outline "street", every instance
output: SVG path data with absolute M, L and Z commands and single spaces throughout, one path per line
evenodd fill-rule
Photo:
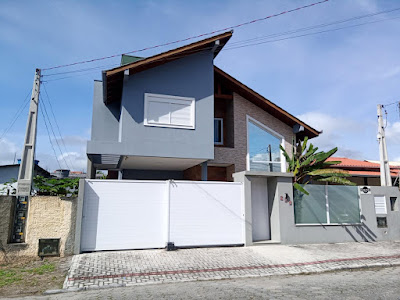
M 101 289 L 83 292 L 66 293 L 47 296 L 29 297 L 29 299 L 51 300 L 62 299 L 71 300 L 76 299 L 375 299 L 400 299 L 400 267 L 389 267 L 376 269 L 363 269 L 352 271 L 331 272 L 319 274 L 284 276 L 274 276 L 205 281 L 145 285 L 110 289 Z

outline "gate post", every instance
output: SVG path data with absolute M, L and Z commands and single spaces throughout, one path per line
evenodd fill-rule
M 253 230 L 252 225 L 252 203 L 251 186 L 251 182 L 250 178 L 246 175 L 246 171 L 235 173 L 234 172 L 233 177 L 235 182 L 240 182 L 243 184 L 242 205 L 243 216 L 245 220 L 243 227 L 243 241 L 245 246 L 249 246 L 253 245 L 253 239 L 252 235 Z
M 79 186 L 77 203 L 76 214 L 75 238 L 74 247 L 74 254 L 80 254 L 81 252 L 81 239 L 82 225 L 83 211 L 84 191 L 85 183 L 85 179 L 80 179 L 79 182 Z

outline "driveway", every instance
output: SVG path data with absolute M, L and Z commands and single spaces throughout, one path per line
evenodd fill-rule
M 181 249 L 176 251 L 154 250 L 144 250 L 101 252 L 77 255 L 73 257 L 72 264 L 63 287 L 69 290 L 93 289 L 105 287 L 127 286 L 149 284 L 189 281 L 281 275 L 321 272 L 345 269 L 400 265 L 400 242 L 376 242 L 374 243 L 352 243 L 301 245 L 292 246 L 288 245 L 267 245 L 247 247 L 230 247 Z

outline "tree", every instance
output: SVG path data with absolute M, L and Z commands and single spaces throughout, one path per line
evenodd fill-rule
M 35 176 L 33 180 L 36 188 L 39 194 L 46 194 L 51 195 L 66 196 L 70 194 L 72 196 L 76 196 L 78 191 L 79 182 L 79 178 L 45 178 L 41 176 Z
M 293 145 L 293 153 L 291 157 L 281 145 L 280 147 L 288 163 L 288 167 L 287 171 L 294 173 L 294 188 L 307 195 L 310 195 L 303 186 L 309 183 L 311 180 L 321 182 L 327 182 L 346 185 L 356 185 L 345 177 L 352 176 L 346 171 L 330 167 L 341 163 L 341 161 L 325 161 L 330 157 L 339 149 L 336 147 L 327 152 L 321 151 L 317 152 L 318 147 L 314 147 L 311 143 L 307 148 L 308 137 L 305 137 L 303 142 L 299 141 L 296 148 Z

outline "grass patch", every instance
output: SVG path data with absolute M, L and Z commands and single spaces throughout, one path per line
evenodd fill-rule
M 24 260 L 18 258 L 0 267 L 0 298 L 5 297 L 11 297 L 25 295 L 32 295 L 41 293 L 46 290 L 51 289 L 58 289 L 62 287 L 68 269 L 70 258 L 50 258 L 40 261 L 38 259 Z
M 35 268 L 29 269 L 27 269 L 27 273 L 28 272 L 39 275 L 43 275 L 45 273 L 54 272 L 55 270 L 55 265 L 51 263 L 48 263 Z
M 13 270 L 0 270 L 0 287 L 6 286 L 22 280 L 22 276 L 15 271 Z
M 55 271 L 55 265 L 52 263 L 47 263 L 40 266 L 32 268 L 26 268 L 20 269 L 21 272 L 33 274 L 38 275 L 42 275 L 46 273 L 53 272 Z
M 56 268 L 54 264 L 52 263 L 47 263 L 40 266 L 32 268 L 20 268 L 6 269 L 0 270 L 0 288 L 6 286 L 11 285 L 20 281 L 25 277 L 24 273 L 28 273 L 34 275 L 44 275 L 45 273 L 49 273 L 54 272 Z M 32 281 L 32 278 L 30 278 L 30 281 Z

